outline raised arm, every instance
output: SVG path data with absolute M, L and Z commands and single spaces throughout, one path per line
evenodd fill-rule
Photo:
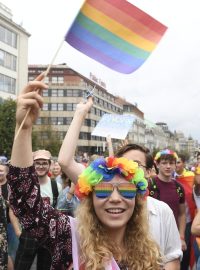
M 39 114 L 40 108 L 42 107 L 43 101 L 41 96 L 39 93 L 41 90 L 47 88 L 47 85 L 40 81 L 44 78 L 42 74 L 37 77 L 37 79 L 31 82 L 27 85 L 19 96 L 17 101 L 16 124 L 16 128 L 15 132 L 16 134 L 28 110 L 30 110 L 23 126 L 17 137 L 14 141 L 12 150 L 11 159 L 11 165 L 18 167 L 22 167 L 23 168 L 31 166 L 33 164 L 32 151 L 32 128 L 33 124 L 36 120 Z
M 62 169 L 75 184 L 78 178 L 78 177 L 82 172 L 85 167 L 81 164 L 75 161 L 74 158 L 75 152 L 77 145 L 78 140 L 80 131 L 82 124 L 93 104 L 93 100 L 92 97 L 89 97 L 86 103 L 80 103 L 78 104 L 72 121 L 67 132 L 60 150 L 58 158 L 58 161 Z
M 108 150 L 108 155 L 110 156 L 114 156 L 114 152 L 113 148 L 112 139 L 110 135 L 109 134 L 106 138 Z

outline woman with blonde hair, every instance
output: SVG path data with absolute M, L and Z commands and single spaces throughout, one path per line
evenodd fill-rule
M 93 162 L 80 174 L 76 188 L 76 194 L 82 199 L 75 218 L 70 217 L 58 210 L 54 209 L 41 198 L 39 189 L 38 178 L 33 165 L 32 152 L 32 138 L 31 140 L 32 127 L 38 116 L 43 103 L 40 93 L 43 89 L 47 89 L 47 85 L 42 82 L 43 76 L 39 75 L 37 80 L 29 83 L 18 98 L 16 117 L 16 134 L 26 114 L 27 115 L 22 128 L 15 140 L 14 140 L 11 159 L 11 164 L 9 170 L 8 179 L 11 190 L 10 201 L 15 214 L 19 219 L 24 228 L 30 232 L 42 245 L 50 250 L 52 257 L 52 261 L 51 270 L 64 270 L 71 269 L 78 270 L 82 269 L 87 270 L 123 270 L 127 269 L 146 270 L 158 270 L 163 269 L 162 265 L 162 261 L 159 250 L 155 242 L 151 239 L 149 235 L 144 195 L 146 193 L 147 183 L 144 177 L 143 172 L 136 163 L 125 158 L 113 158 L 113 157 L 98 159 Z

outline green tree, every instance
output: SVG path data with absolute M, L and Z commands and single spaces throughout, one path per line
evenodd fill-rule
M 33 151 L 35 151 L 39 149 L 45 149 L 50 151 L 52 155 L 57 157 L 60 149 L 61 145 L 62 142 L 60 141 L 59 134 L 57 130 L 53 129 L 51 125 L 46 125 L 48 126 L 42 126 L 40 130 L 36 129 L 34 129 L 33 134 Z
M 16 103 L 15 101 L 11 99 L 7 99 L 2 102 L 0 102 L 0 155 L 4 155 L 9 158 L 10 158 L 14 136 L 15 124 Z

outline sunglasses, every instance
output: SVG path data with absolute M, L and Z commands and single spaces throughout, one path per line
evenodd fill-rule
M 116 187 L 120 195 L 126 199 L 131 199 L 135 198 L 137 189 L 135 185 L 131 183 L 127 182 L 128 183 L 111 183 L 104 182 L 97 184 L 93 189 L 97 198 L 104 199 L 110 197 L 115 187 Z

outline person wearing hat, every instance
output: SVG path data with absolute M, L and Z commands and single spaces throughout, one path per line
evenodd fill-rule
M 168 204 L 172 210 L 174 214 L 179 231 L 180 237 L 182 244 L 182 251 L 186 250 L 185 235 L 186 220 L 185 201 L 185 194 L 184 189 L 181 184 L 176 181 L 172 176 L 175 170 L 176 166 L 176 162 L 178 159 L 177 153 L 169 149 L 165 149 L 158 152 L 154 158 L 159 172 L 157 176 L 151 179 L 150 178 L 148 189 L 149 187 L 149 195 Z
M 31 237 L 29 233 L 22 229 L 22 233 L 20 237 L 20 241 L 16 256 L 15 263 L 15 269 L 23 270 L 30 269 L 36 255 L 37 255 L 37 270 L 46 270 L 50 269 L 52 260 L 49 251 L 45 248 L 41 246 L 41 243 Z M 57 203 L 57 199 L 60 192 L 61 192 L 62 188 L 61 184 L 57 183 L 54 179 L 50 179 L 48 175 L 51 163 L 51 153 L 48 151 L 43 149 L 33 152 L 33 160 L 36 174 L 37 174 L 40 186 L 40 193 L 42 198 L 44 202 L 54 207 L 55 208 Z

